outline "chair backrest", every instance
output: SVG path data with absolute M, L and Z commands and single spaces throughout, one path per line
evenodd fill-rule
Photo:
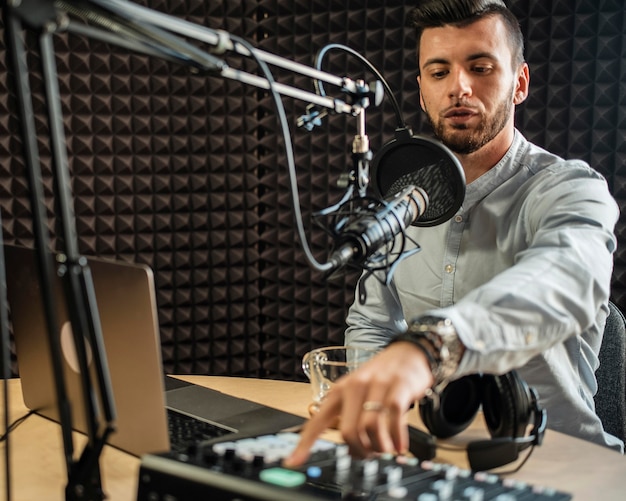
M 626 441 L 626 320 L 623 314 L 613 303 L 609 302 L 609 315 L 606 322 L 603 338 L 599 354 L 600 365 L 596 373 L 598 384 L 598 391 L 594 398 L 596 407 L 596 412 L 601 419 L 606 431 Z

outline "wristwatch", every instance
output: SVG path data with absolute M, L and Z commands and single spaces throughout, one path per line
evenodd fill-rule
M 416 319 L 410 323 L 407 331 L 395 337 L 391 342 L 408 341 L 420 349 L 426 356 L 430 364 L 434 382 L 432 390 L 438 393 L 445 387 L 455 372 L 461 360 L 464 348 L 450 319 L 431 316 L 423 316 Z

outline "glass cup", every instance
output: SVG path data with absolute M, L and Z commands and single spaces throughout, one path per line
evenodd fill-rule
M 374 356 L 378 352 L 373 349 L 355 346 L 330 346 L 312 350 L 304 355 L 302 362 L 302 368 L 311 384 L 313 400 L 308 409 L 311 416 L 317 413 L 321 404 L 334 383 L 341 377 L 353 371 Z

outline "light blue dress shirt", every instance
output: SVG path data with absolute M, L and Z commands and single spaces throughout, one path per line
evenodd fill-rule
M 468 185 L 463 206 L 449 222 L 433 227 L 411 227 L 407 234 L 421 246 L 421 251 L 399 263 L 388 287 L 372 276 L 365 280 L 366 304 L 355 300 L 347 317 L 346 343 L 382 347 L 395 335 L 407 329 L 407 321 L 421 315 L 434 315 L 451 319 L 466 349 L 456 376 L 478 373 L 502 374 L 514 369 L 537 391 L 548 415 L 548 427 L 575 436 L 623 451 L 622 441 L 604 432 L 594 409 L 593 397 L 597 388 L 595 373 L 603 329 L 608 312 L 608 302 L 616 241 L 613 230 L 620 213 L 604 178 L 582 161 L 566 161 L 532 144 L 516 131 L 512 146 L 496 166 Z

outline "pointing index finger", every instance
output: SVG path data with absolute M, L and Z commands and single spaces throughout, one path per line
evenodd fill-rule
M 283 465 L 287 467 L 296 467 L 302 465 L 310 457 L 310 450 L 319 436 L 330 427 L 340 413 L 341 405 L 341 399 L 331 393 L 321 407 L 319 412 L 310 419 L 305 424 L 300 435 L 300 439 L 296 447 L 289 457 L 284 460 Z

